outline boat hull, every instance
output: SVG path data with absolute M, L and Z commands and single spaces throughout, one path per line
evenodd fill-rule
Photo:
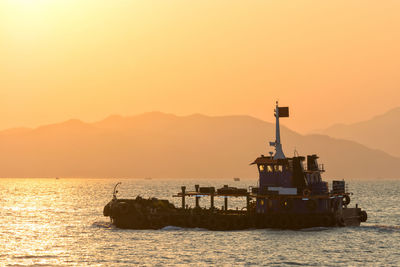
M 171 204 L 164 200 L 164 204 L 160 204 L 160 200 L 112 200 L 106 206 L 104 210 L 104 215 L 110 217 L 112 222 L 116 227 L 126 229 L 160 229 L 168 226 L 172 226 L 188 228 L 202 228 L 211 230 L 228 231 L 234 230 L 271 228 L 280 229 L 300 229 L 314 227 L 330 227 L 359 226 L 361 222 L 365 219 L 363 212 L 360 208 L 343 208 L 338 212 L 316 213 L 293 213 L 277 212 L 269 214 L 259 214 L 251 212 L 231 210 L 226 211 L 205 209 L 186 209 L 176 208 Z

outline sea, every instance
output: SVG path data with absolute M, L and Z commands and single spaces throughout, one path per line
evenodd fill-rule
M 219 187 L 227 184 L 238 187 L 256 186 L 256 179 L 243 181 L 205 179 L 195 180 L 143 179 L 95 179 L 51 178 L 11 179 L 1 178 L 0 186 L 0 266 L 210 266 L 400 266 L 400 181 L 348 181 L 349 191 L 353 192 L 350 206 L 357 204 L 368 212 L 368 221 L 359 227 L 327 228 L 314 228 L 299 230 L 252 229 L 237 231 L 211 231 L 203 229 L 190 229 L 168 226 L 160 230 L 124 230 L 115 228 L 102 213 L 104 205 L 111 200 L 113 189 L 116 183 L 120 181 L 118 197 L 156 197 L 169 200 L 179 207 L 181 199 L 172 197 L 184 185 L 190 190 L 196 184 Z M 229 198 L 229 207 L 235 209 L 244 207 L 246 200 L 239 198 Z M 209 206 L 209 199 L 203 197 L 200 204 L 205 207 Z M 223 206 L 223 199 L 217 199 L 216 206 Z M 194 200 L 189 200 L 188 205 L 194 205 Z

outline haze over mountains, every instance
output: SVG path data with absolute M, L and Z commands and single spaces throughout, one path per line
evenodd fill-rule
M 145 177 L 162 178 L 230 178 L 235 177 L 256 178 L 258 174 L 255 166 L 248 166 L 259 154 L 266 154 L 273 149 L 266 145 L 275 139 L 274 124 L 247 116 L 233 116 L 211 117 L 197 114 L 183 117 L 156 112 L 131 117 L 113 116 L 95 123 L 87 123 L 77 120 L 70 120 L 62 123 L 47 125 L 35 129 L 19 128 L 0 132 L 0 177 L 124 177 L 141 178 Z M 295 149 L 302 155 L 317 153 L 320 157 L 320 163 L 324 163 L 327 171 L 324 176 L 328 179 L 355 179 L 400 178 L 396 169 L 400 164 L 400 159 L 379 150 L 371 149 L 356 142 L 332 138 L 324 135 L 301 135 L 282 126 L 282 141 L 286 156 L 292 157 Z
M 371 119 L 352 124 L 336 124 L 324 130 L 317 131 L 319 133 L 342 139 L 352 140 L 369 147 L 382 150 L 400 158 L 400 107 L 398 107 Z

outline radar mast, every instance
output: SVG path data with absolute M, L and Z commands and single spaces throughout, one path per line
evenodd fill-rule
M 284 159 L 286 158 L 283 152 L 280 137 L 280 131 L 279 118 L 282 117 L 289 117 L 289 108 L 287 107 L 279 107 L 278 102 L 277 100 L 276 102 L 275 114 L 276 122 L 276 138 L 275 142 L 270 142 L 270 146 L 274 146 L 275 148 L 275 154 L 273 158 L 274 159 Z

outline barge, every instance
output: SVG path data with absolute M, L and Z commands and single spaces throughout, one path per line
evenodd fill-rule
M 118 228 L 133 229 L 160 229 L 167 226 L 173 226 L 191 228 L 203 228 L 211 230 L 238 230 L 254 228 L 300 229 L 314 227 L 331 227 L 358 226 L 367 220 L 367 213 L 356 205 L 350 208 L 350 202 L 352 193 L 348 191 L 344 180 L 332 181 L 331 188 L 322 178 L 321 174 L 325 172 L 323 165 L 318 164 L 318 156 L 314 154 L 306 157 L 295 155 L 291 157 L 286 157 L 283 152 L 280 136 L 279 118 L 289 117 L 289 107 L 279 107 L 277 101 L 275 110 L 276 126 L 276 137 L 274 142 L 270 142 L 270 146 L 275 147 L 275 153 L 271 152 L 269 156 L 262 155 L 250 164 L 257 167 L 259 175 L 258 186 L 246 188 L 237 188 L 226 185 L 216 190 L 215 187 L 201 187 L 197 184 L 192 192 L 188 190 L 183 185 L 181 191 L 172 196 L 181 199 L 181 206 L 177 207 L 168 201 L 155 198 L 145 199 L 139 196 L 133 199 L 121 199 L 117 197 L 117 187 L 120 183 L 115 186 L 112 200 L 104 206 L 103 215 L 110 217 L 112 223 Z M 240 197 L 244 199 L 246 205 L 241 209 L 228 209 L 228 201 L 229 197 Z M 209 208 L 202 208 L 199 204 L 201 197 L 208 197 L 210 202 Z M 214 198 L 224 198 L 224 206 L 217 208 L 214 204 Z M 189 207 L 186 203 L 186 197 L 195 197 L 195 207 Z

